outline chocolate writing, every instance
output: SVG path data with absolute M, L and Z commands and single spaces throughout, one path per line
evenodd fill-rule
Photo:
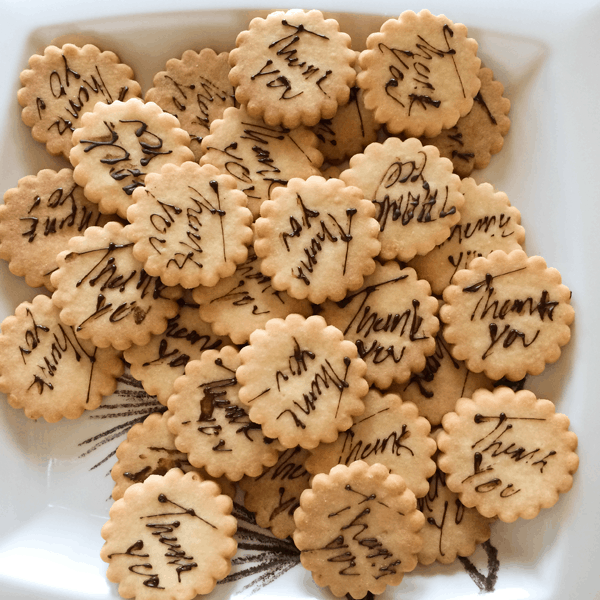
M 149 446 L 144 454 L 139 456 L 144 460 L 148 460 L 152 462 L 138 471 L 134 472 L 126 471 L 122 475 L 134 483 L 140 483 L 144 481 L 151 475 L 165 475 L 171 468 L 179 468 L 186 472 L 191 469 L 191 465 L 187 459 L 187 455 L 174 448 L 155 447 Z M 150 457 L 145 453 L 150 452 Z

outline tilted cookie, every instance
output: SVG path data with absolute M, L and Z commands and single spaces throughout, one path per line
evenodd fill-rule
M 425 280 L 419 280 L 413 268 L 401 268 L 397 262 L 390 261 L 381 266 L 378 262 L 374 273 L 366 277 L 359 291 L 349 294 L 340 303 L 327 302 L 323 304 L 321 314 L 327 322 L 341 330 L 345 337 L 357 345 L 359 356 L 368 364 L 366 378 L 369 384 L 385 390 L 393 381 L 400 382 L 407 381 L 412 373 L 421 371 L 425 366 L 426 357 L 435 351 L 435 338 L 439 325 L 437 317 L 438 302 L 431 294 L 431 288 Z
M 101 551 L 101 559 L 109 563 L 107 574 L 109 580 L 119 584 L 119 594 L 124 598 L 134 597 L 138 600 L 190 600 L 198 594 L 207 594 L 231 571 L 231 559 L 238 548 L 233 536 L 237 528 L 236 519 L 231 514 L 233 504 L 231 498 L 220 494 L 220 487 L 212 481 L 203 481 L 197 473 L 192 472 L 185 474 L 179 469 L 171 469 L 165 476 L 151 475 L 146 481 L 129 487 L 122 498 L 114 502 L 110 510 L 110 520 L 102 526 L 101 535 L 106 540 Z
M 131 224 L 126 228 L 125 232 L 130 241 L 134 243 L 133 253 L 150 275 L 158 276 L 168 286 L 180 285 L 189 289 L 201 285 L 214 286 L 220 278 L 232 275 L 238 265 L 247 259 L 247 246 L 252 242 L 252 214 L 246 206 L 246 196 L 237 189 L 234 178 L 221 172 L 211 164 L 200 167 L 197 163 L 189 161 L 180 166 L 165 163 L 159 173 L 148 174 L 144 187 L 134 190 L 132 198 L 134 203 L 127 209 L 127 217 Z
M 552 507 L 558 500 L 559 494 L 569 490 L 573 482 L 573 475 L 578 467 L 577 436 L 569 430 L 569 418 L 556 412 L 552 401 L 537 399 L 532 392 L 524 390 L 514 392 L 508 387 L 498 387 L 492 392 L 485 390 L 477 390 L 471 399 L 460 399 L 454 412 L 449 413 L 441 420 L 445 431 L 440 433 L 437 440 L 441 454 L 438 461 L 439 468 L 446 473 L 446 484 L 453 491 L 459 494 L 461 502 L 467 507 L 475 507 L 485 517 L 498 516 L 502 521 L 512 522 L 519 518 L 531 519 L 538 515 L 540 509 Z
M 273 200 L 264 202 L 261 207 L 261 218 L 256 221 L 254 249 L 257 255 L 262 258 L 261 271 L 271 278 L 271 283 L 276 290 L 285 290 L 290 296 L 300 299 L 306 298 L 314 303 L 320 303 L 327 299 L 342 300 L 348 290 L 355 290 L 361 287 L 365 275 L 370 275 L 375 269 L 374 257 L 378 254 L 381 246 L 378 240 L 378 227 L 374 217 L 376 208 L 365 197 L 359 188 L 345 185 L 341 180 L 314 176 L 306 180 L 295 178 L 289 181 L 286 187 L 273 190 Z
M 256 329 L 262 328 L 270 318 L 284 318 L 293 312 L 308 317 L 313 313 L 309 300 L 299 300 L 291 297 L 283 291 L 276 291 L 271 284 L 271 278 L 261 272 L 260 261 L 250 246 L 248 259 L 238 266 L 234 274 L 221 280 L 213 287 L 200 286 L 193 291 L 194 300 L 199 304 L 200 319 L 210 324 L 216 334 L 229 336 L 235 344 L 243 344 L 248 342 L 250 334 Z
M 55 291 L 49 279 L 51 274 L 57 267 L 55 257 L 61 251 L 67 249 L 69 238 L 82 234 L 88 226 L 102 226 L 112 218 L 101 214 L 95 204 L 88 201 L 83 194 L 83 189 L 74 182 L 72 169 L 65 168 L 58 172 L 48 169 L 41 170 L 36 176 L 28 176 L 19 180 L 18 187 L 8 190 L 4 195 L 4 205 L 0 205 L 0 258 L 9 261 L 9 268 L 13 274 L 25 277 L 27 284 L 32 287 L 44 286 L 51 291 Z
M 478 75 L 481 62 L 476 56 L 478 45 L 474 39 L 467 37 L 467 28 L 462 24 L 453 22 L 443 15 L 434 16 L 426 9 L 417 14 L 412 11 L 405 11 L 396 19 L 390 19 L 383 24 L 379 32 L 369 35 L 366 42 L 366 49 L 360 54 L 359 63 L 362 70 L 357 77 L 357 83 L 365 92 L 365 106 L 374 112 L 377 121 L 386 125 L 389 132 L 394 134 L 403 133 L 408 137 L 435 136 L 444 128 L 453 127 L 461 116 L 467 115 L 473 104 L 473 99 L 481 85 Z
M 318 138 L 309 128 L 301 127 L 291 130 L 279 125 L 273 126 L 265 124 L 259 117 L 249 117 L 246 107 L 229 108 L 224 111 L 223 118 L 215 120 L 211 125 L 209 134 L 203 139 L 202 148 L 204 155 L 200 161 L 200 165 L 211 164 L 235 178 L 239 189 L 245 192 L 248 199 L 248 205 L 255 219 L 260 215 L 260 207 L 263 201 L 271 199 L 272 192 L 277 187 L 284 185 L 293 177 L 307 178 L 312 175 L 319 175 L 319 168 L 323 161 L 323 155 L 317 150 Z
M 209 131 L 212 121 L 221 118 L 225 109 L 234 105 L 234 90 L 229 81 L 228 76 L 230 68 L 228 62 L 229 55 L 226 51 L 217 55 L 211 48 L 204 48 L 198 53 L 192 50 L 185 51 L 180 60 L 174 58 L 167 61 L 165 70 L 154 75 L 153 86 L 146 93 L 145 98 L 146 102 L 155 102 L 165 111 L 177 117 L 182 128 L 187 131 L 191 139 L 190 147 L 194 153 L 195 159 L 199 160 L 203 154 L 200 144 Z
M 27 418 L 36 419 L 42 417 L 49 422 L 55 422 L 64 417 L 71 419 L 79 418 L 85 410 L 93 410 L 99 406 L 103 397 L 112 394 L 116 388 L 116 378 L 122 375 L 124 368 L 119 353 L 111 348 L 105 349 L 97 348 L 88 341 L 79 340 L 72 328 L 60 320 L 58 310 L 47 296 L 39 295 L 30 302 L 21 303 L 17 308 L 14 316 L 7 317 L 1 324 L 0 347 L 0 391 L 6 393 L 9 404 L 15 408 L 23 409 Z
M 521 250 L 515 250 L 508 254 L 499 249 L 487 256 L 474 259 L 467 270 L 458 271 L 444 292 L 445 305 L 440 308 L 440 317 L 447 325 L 444 330 L 445 341 L 453 345 L 452 353 L 455 358 L 465 361 L 468 369 L 474 372 L 483 372 L 494 381 L 505 376 L 512 381 L 518 381 L 527 374 L 538 375 L 544 370 L 546 364 L 555 362 L 560 357 L 561 349 L 570 339 L 570 326 L 574 319 L 574 311 L 570 303 L 570 290 L 561 283 L 560 273 L 555 268 L 548 268 L 543 258 L 538 256 L 529 257 Z
M 68 159 L 73 144 L 72 137 L 74 130 L 81 125 L 82 115 L 92 110 L 98 101 L 109 104 L 141 95 L 141 86 L 133 79 L 133 72 L 130 67 L 119 62 L 117 55 L 109 51 L 101 52 L 95 45 L 87 44 L 80 48 L 72 44 L 66 44 L 60 48 L 51 45 L 45 48 L 43 55 L 34 54 L 29 60 L 29 69 L 22 72 L 20 78 L 22 86 L 18 93 L 19 104 L 23 107 L 22 116 L 23 122 L 31 128 L 34 139 L 46 144 L 48 151 L 54 155 L 62 154 Z
M 270 467 L 278 461 L 278 445 L 264 435 L 259 424 L 252 422 L 239 398 L 240 386 L 236 378 L 236 370 L 240 364 L 239 351 L 231 346 L 226 346 L 220 350 L 207 350 L 198 360 L 190 361 L 185 368 L 185 375 L 176 380 L 173 394 L 168 401 L 169 411 L 173 414 L 168 423 L 169 429 L 175 437 L 175 445 L 181 451 L 187 453 L 189 462 L 196 467 L 204 467 L 212 477 L 225 476 L 232 481 L 237 481 L 245 475 L 258 476 L 265 466 Z
M 368 385 L 364 377 L 366 366 L 352 342 L 343 339 L 343 333 L 333 326 L 328 326 L 321 316 L 312 316 L 307 319 L 298 314 L 291 314 L 285 319 L 270 319 L 263 328 L 250 334 L 250 344 L 240 351 L 241 365 L 235 374 L 242 387 L 239 393 L 240 400 L 250 407 L 249 414 L 253 422 L 261 424 L 265 435 L 278 439 L 285 448 L 292 448 L 298 446 L 309 449 L 316 447 L 321 442 L 333 442 L 340 432 L 352 426 L 352 417 L 364 413 L 363 397 L 368 393 Z
M 247 105 L 248 113 L 254 117 L 261 117 L 269 125 L 283 124 L 286 128 L 294 128 L 302 125 L 313 126 L 322 118 L 333 118 L 339 105 L 346 102 L 356 77 L 354 69 L 355 55 L 350 48 L 351 40 L 348 34 L 340 32 L 338 22 L 333 19 L 325 19 L 319 10 L 304 11 L 296 9 L 285 12 L 279 11 L 269 14 L 266 19 L 255 18 L 250 22 L 249 29 L 240 33 L 236 39 L 237 48 L 230 52 L 230 81 L 236 89 L 236 100 L 243 105 Z
M 349 162 L 350 168 L 341 173 L 340 178 L 348 185 L 356 186 L 362 189 L 365 197 L 372 201 L 376 207 L 376 218 L 380 225 L 381 257 L 385 260 L 396 258 L 403 261 L 409 260 L 418 254 L 425 254 L 449 237 L 451 229 L 460 219 L 460 210 L 464 203 L 464 197 L 460 190 L 460 178 L 452 172 L 452 163 L 447 159 L 441 158 L 437 149 L 432 146 L 423 146 L 416 138 L 410 138 L 403 142 L 398 138 L 390 137 L 382 144 L 376 142 L 368 146 L 363 154 L 354 155 Z
M 297 528 L 293 535 L 294 542 L 301 552 L 300 558 L 304 567 L 311 571 L 315 582 L 321 586 L 328 586 L 336 597 L 347 595 L 362 599 L 369 593 L 382 594 L 387 586 L 399 585 L 405 572 L 413 570 L 417 564 L 417 555 L 423 543 L 419 533 L 424 523 L 423 514 L 416 509 L 416 499 L 400 476 L 391 474 L 385 466 L 378 464 L 370 466 L 362 461 L 357 461 L 348 466 L 338 465 L 328 473 L 314 476 L 311 488 L 302 493 L 300 504 L 294 515 Z
M 118 350 L 125 350 L 133 344 L 144 345 L 149 342 L 152 334 L 159 334 L 165 331 L 169 319 L 177 314 L 178 306 L 176 300 L 184 293 L 180 287 L 167 287 L 157 277 L 152 277 L 145 272 L 141 263 L 134 258 L 132 251 L 133 244 L 125 237 L 123 225 L 112 221 L 103 227 L 90 227 L 80 236 L 73 238 L 69 241 L 69 249 L 57 255 L 58 270 L 52 274 L 51 280 L 56 289 L 52 298 L 55 305 L 61 308 L 61 319 L 67 324 L 73 326 L 78 338 L 89 339 L 96 345 L 103 348 L 111 345 Z
M 151 102 L 145 104 L 142 100 L 134 98 L 124 102 L 116 101 L 109 105 L 99 102 L 93 111 L 84 115 L 80 126 L 73 134 L 73 147 L 69 156 L 74 169 L 74 180 L 83 187 L 87 199 L 97 203 L 101 212 L 109 214 L 116 213 L 125 219 L 127 209 L 133 203 L 132 194 L 135 189 L 144 185 L 145 175 L 159 172 L 163 164 L 168 163 L 179 165 L 195 158 L 189 147 L 190 141 L 189 135 L 180 127 L 177 118 L 165 112 L 157 105 Z

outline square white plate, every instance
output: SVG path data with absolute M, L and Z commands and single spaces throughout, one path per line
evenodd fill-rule
M 572 340 L 557 363 L 548 367 L 541 376 L 528 378 L 526 387 L 554 401 L 571 419 L 571 427 L 579 436 L 581 465 L 572 491 L 532 521 L 493 524 L 491 544 L 477 550 L 469 562 L 419 567 L 382 598 L 470 600 L 487 590 L 491 599 L 586 600 L 600 597 L 600 579 L 597 574 L 600 557 L 600 480 L 596 466 L 600 406 L 597 402 L 600 326 L 598 317 L 600 196 L 597 181 L 600 133 L 600 71 L 600 4 L 596 1 L 544 2 L 457 0 L 442 2 L 435 0 L 426 5 L 434 14 L 444 13 L 469 27 L 469 34 L 480 42 L 479 56 L 504 85 L 511 102 L 511 129 L 502 152 L 493 158 L 488 168 L 475 174 L 477 181 L 487 181 L 506 193 L 522 214 L 529 254 L 540 254 L 563 274 L 563 281 L 572 291 L 576 317 Z M 104 407 L 73 422 L 31 422 L 0 398 L 0 598 L 6 600 L 105 600 L 118 598 L 116 587 L 105 579 L 105 565 L 99 558 L 101 528 L 110 507 L 112 453 L 122 439 L 128 423 L 154 409 L 144 392 L 124 380 Z M 236 36 L 255 15 L 265 15 L 245 0 L 223 0 L 216 11 L 191 0 L 123 2 L 119 0 L 86 1 L 0 0 L 0 35 L 3 56 L 0 65 L 0 192 L 16 186 L 18 179 L 42 169 L 67 166 L 63 159 L 50 157 L 22 123 L 16 98 L 19 72 L 27 67 L 28 57 L 51 43 L 93 41 L 103 49 L 111 49 L 133 68 L 145 91 L 169 58 L 207 46 L 222 52 L 233 48 Z M 238 538 L 245 560 L 234 568 L 238 580 L 217 586 L 210 598 L 242 597 L 331 598 L 300 566 L 291 546 L 244 522 Z M 368 6 L 358 0 L 332 1 L 313 6 L 339 18 L 342 28 L 352 35 L 355 49 L 362 49 L 367 34 L 378 29 L 386 17 L 396 17 L 404 9 L 420 10 L 423 6 L 401 6 L 389 0 Z M 0 320 L 13 313 L 17 305 L 39 293 L 11 274 L 4 262 L 0 265 Z M 355 14 L 376 11 L 380 17 Z

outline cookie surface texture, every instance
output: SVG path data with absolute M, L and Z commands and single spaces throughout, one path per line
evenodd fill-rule
M 537 399 L 532 392 L 524 390 L 515 393 L 508 387 L 498 387 L 492 392 L 481 390 L 474 393 L 472 399 L 462 399 L 457 403 L 456 411 L 446 415 L 442 422 L 444 429 L 437 438 L 440 455 L 438 462 L 440 469 L 446 473 L 446 485 L 459 495 L 461 502 L 468 507 L 475 507 L 485 517 L 497 517 L 503 521 L 512 522 L 519 518 L 531 519 L 538 515 L 540 509 L 552 507 L 558 500 L 559 494 L 569 490 L 573 482 L 573 475 L 578 467 L 577 436 L 569 430 L 569 418 L 556 412 L 554 405 L 550 400 Z
M 301 561 L 304 567 L 311 571 L 315 582 L 322 587 L 328 586 L 334 595 L 340 597 L 348 594 L 355 598 L 364 598 L 368 593 L 381 594 L 386 587 L 400 584 L 405 573 L 414 569 L 417 563 L 417 552 L 421 549 L 422 539 L 419 533 L 424 523 L 423 514 L 416 509 L 416 499 L 400 476 L 390 474 L 387 468 L 380 464 L 369 466 L 364 461 L 356 461 L 348 467 L 341 465 L 334 467 L 328 475 L 318 474 L 313 480 L 311 489 L 304 492 L 294 516 L 297 528 L 293 536 L 294 542 L 301 551 Z
M 237 528 L 237 521 L 231 514 L 233 503 L 229 496 L 221 495 L 218 485 L 211 481 L 203 481 L 197 473 L 184 473 L 178 469 L 173 469 L 164 476 L 152 475 L 145 482 L 131 486 L 120 500 L 115 501 L 110 510 L 110 520 L 104 524 L 101 534 L 106 541 L 101 550 L 101 559 L 109 563 L 107 574 L 109 580 L 119 584 L 119 594 L 124 598 L 134 597 L 138 600 L 190 600 L 198 594 L 207 594 L 214 589 L 217 581 L 225 577 L 231 570 L 231 559 L 238 548 L 233 536 Z
M 249 415 L 253 422 L 261 424 L 265 435 L 277 439 L 287 448 L 299 446 L 308 449 L 314 448 L 321 442 L 333 442 L 340 432 L 352 426 L 352 417 L 364 413 L 363 397 L 368 393 L 368 385 L 364 377 L 366 366 L 352 342 L 343 339 L 343 334 L 337 328 L 327 325 L 322 317 L 312 316 L 307 319 L 293 313 L 285 319 L 270 319 L 264 329 L 256 330 L 250 337 L 250 344 L 240 351 L 242 365 L 238 368 L 236 375 L 241 385 L 240 400 L 250 406 Z
M 346 102 L 356 77 L 354 69 L 355 54 L 350 48 L 350 36 L 339 31 L 339 24 L 333 19 L 325 19 L 319 10 L 292 10 L 284 13 L 280 11 L 269 14 L 266 19 L 256 18 L 250 22 L 249 29 L 240 33 L 236 39 L 237 48 L 230 52 L 230 81 L 236 89 L 236 100 L 247 107 L 249 115 L 262 118 L 269 126 L 281 124 L 291 129 L 300 125 L 313 126 L 322 118 L 332 118 L 339 104 Z

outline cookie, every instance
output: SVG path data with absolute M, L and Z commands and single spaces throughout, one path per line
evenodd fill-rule
M 285 319 L 270 319 L 263 328 L 250 334 L 250 344 L 240 351 L 241 366 L 236 370 L 236 376 L 242 387 L 239 392 L 240 400 L 250 407 L 249 414 L 252 421 L 261 425 L 266 436 L 279 440 L 284 447 L 291 448 L 299 445 L 307 449 L 315 448 L 320 442 L 333 442 L 340 432 L 352 426 L 352 417 L 364 413 L 363 397 L 368 393 L 368 384 L 364 378 L 366 363 L 360 359 L 354 343 L 343 339 L 343 333 L 333 326 L 328 326 L 321 316 L 311 316 L 306 319 L 300 315 L 292 314 Z
M 103 227 L 90 227 L 80 236 L 69 240 L 69 249 L 60 253 L 57 257 L 58 270 L 52 274 L 51 280 L 56 289 L 52 298 L 55 305 L 61 309 L 60 318 L 67 324 L 73 326 L 76 334 L 80 339 L 88 339 L 101 348 L 111 345 L 116 349 L 125 350 L 133 344 L 144 345 L 149 342 L 152 334 L 158 335 L 166 330 L 168 320 L 177 314 L 178 306 L 176 300 L 184 293 L 180 287 L 166 287 L 158 278 L 149 276 L 144 270 L 141 263 L 134 258 L 132 251 L 133 244 L 125 237 L 123 225 L 111 221 Z
M 402 269 L 396 261 L 390 261 L 381 266 L 378 262 L 374 273 L 366 277 L 362 287 L 357 291 L 347 295 L 340 303 L 327 302 L 323 304 L 321 314 L 327 322 L 341 330 L 345 337 L 357 345 L 359 355 L 367 364 L 366 378 L 370 385 L 386 390 L 393 382 L 406 382 L 412 373 L 421 371 L 425 366 L 427 356 L 435 351 L 435 338 L 439 325 L 437 317 L 438 302 L 431 294 L 431 289 L 427 281 L 417 279 L 417 273 L 411 268 Z
M 214 286 L 220 278 L 232 275 L 238 265 L 247 259 L 247 246 L 252 242 L 252 216 L 246 205 L 246 196 L 237 189 L 234 178 L 221 173 L 216 167 L 209 165 L 200 166 L 193 161 L 180 165 L 164 164 L 159 173 L 147 174 L 144 187 L 134 190 L 132 197 L 134 203 L 127 209 L 127 217 L 130 223 L 125 232 L 129 240 L 134 243 L 133 252 L 136 259 L 143 263 L 147 273 L 159 277 L 168 286 L 181 285 L 186 288 L 194 288 L 200 285 Z
M 73 148 L 68 156 L 74 168 L 74 179 L 82 187 L 88 200 L 97 203 L 101 212 L 109 214 L 115 213 L 126 219 L 127 208 L 133 203 L 132 194 L 135 189 L 143 186 L 146 174 L 159 172 L 164 163 L 179 165 L 195 157 L 189 147 L 190 142 L 189 135 L 180 127 L 176 117 L 162 111 L 158 105 L 134 98 L 125 102 L 115 101 L 109 105 L 102 103 L 96 104 L 93 111 L 83 116 L 80 127 L 73 133 Z
M 460 190 L 460 178 L 452 172 L 452 163 L 447 159 L 440 157 L 437 149 L 432 146 L 423 146 L 415 137 L 402 141 L 398 138 L 390 137 L 382 144 L 376 142 L 368 146 L 363 154 L 352 156 L 348 168 L 339 176 L 347 185 L 356 186 L 362 189 L 364 196 L 373 202 L 376 208 L 376 218 L 380 226 L 381 256 L 383 260 L 398 259 L 406 262 L 416 255 L 426 254 L 448 237 L 452 228 L 460 219 L 460 211 L 464 203 L 464 197 Z
M 385 466 L 378 464 L 370 466 L 362 461 L 357 461 L 348 466 L 338 465 L 327 474 L 320 474 L 314 477 L 311 488 L 302 493 L 300 504 L 294 515 L 297 528 L 293 535 L 294 542 L 301 552 L 300 558 L 304 567 L 311 571 L 315 582 L 321 586 L 328 586 L 335 596 L 340 597 L 348 594 L 354 598 L 364 598 L 368 593 L 381 594 L 389 586 L 399 585 L 405 572 L 413 570 L 417 563 L 417 555 L 423 543 L 419 533 L 424 523 L 423 514 L 416 509 L 416 499 L 400 476 L 391 474 Z
M 248 205 L 255 219 L 260 215 L 260 206 L 264 200 L 270 200 L 274 188 L 285 186 L 292 177 L 307 178 L 312 175 L 319 175 L 319 168 L 323 161 L 323 155 L 317 150 L 318 138 L 309 128 L 301 127 L 291 130 L 280 125 L 272 126 L 265 124 L 259 117 L 250 117 L 245 106 L 238 108 L 229 108 L 224 111 L 223 118 L 213 121 L 210 128 L 210 134 L 203 139 L 202 148 L 204 155 L 200 161 L 200 165 L 211 164 L 217 166 L 220 170 L 234 177 L 240 190 L 244 191 L 248 199 Z
M 47 296 L 39 295 L 30 302 L 24 302 L 17 307 L 14 316 L 7 317 L 1 324 L 0 347 L 0 391 L 6 393 L 9 404 L 15 408 L 23 409 L 26 416 L 31 419 L 43 418 L 49 422 L 55 422 L 63 418 L 74 419 L 80 417 L 85 410 L 93 410 L 99 406 L 103 397 L 112 394 L 116 388 L 116 378 L 123 374 L 124 367 L 119 354 L 111 348 L 101 349 L 87 341 L 79 340 L 72 328 L 60 320 L 58 310 Z
M 236 41 L 237 48 L 230 52 L 230 81 L 236 89 L 236 100 L 247 107 L 248 113 L 254 117 L 260 117 L 269 125 L 280 125 L 292 129 L 301 125 L 314 126 L 320 119 L 333 117 L 338 107 L 347 101 L 356 76 L 353 66 L 356 60 L 354 52 L 350 49 L 351 41 L 349 35 L 339 31 L 339 23 L 333 19 L 325 19 L 319 10 L 304 11 L 296 9 L 285 12 L 279 11 L 269 14 L 266 19 L 254 18 L 249 25 L 249 29 L 240 33 Z
M 34 54 L 29 60 L 29 68 L 21 73 L 20 79 L 22 87 L 18 93 L 18 102 L 22 107 L 22 121 L 31 128 L 34 139 L 45 144 L 49 152 L 54 155 L 62 154 L 68 159 L 73 144 L 72 137 L 74 130 L 81 125 L 83 115 L 92 110 L 98 102 L 108 104 L 141 96 L 141 87 L 133 78 L 133 72 L 130 67 L 119 62 L 117 55 L 109 51 L 102 52 L 95 46 L 87 44 L 80 48 L 72 44 L 66 44 L 60 48 L 51 45 L 45 48 L 43 55 Z
M 233 536 L 237 528 L 237 521 L 231 514 L 233 504 L 230 498 L 220 494 L 219 486 L 211 481 L 203 481 L 197 473 L 184 473 L 178 469 L 171 469 L 165 476 L 151 475 L 144 483 L 136 484 L 127 489 L 123 497 L 112 505 L 109 519 L 102 528 L 101 535 L 106 540 L 101 551 L 101 559 L 109 563 L 107 574 L 109 580 L 119 584 L 119 593 L 122 597 L 140 600 L 190 600 L 198 594 L 207 594 L 213 590 L 218 580 L 222 579 L 231 571 L 231 559 L 238 548 Z
M 284 290 L 291 296 L 298 299 L 306 299 L 318 304 L 329 298 L 338 301 L 343 299 L 348 290 L 355 290 L 361 287 L 365 275 L 370 275 L 375 269 L 374 257 L 379 253 L 378 226 L 374 218 L 375 208 L 372 203 L 365 199 L 360 188 L 345 185 L 341 180 L 314 176 L 306 180 L 295 178 L 289 181 L 286 187 L 273 190 L 273 200 L 264 202 L 261 207 L 261 218 L 256 221 L 254 249 L 257 255 L 262 258 L 261 271 L 271 278 L 271 283 L 276 290 Z
M 204 467 L 212 477 L 225 476 L 232 481 L 237 481 L 245 475 L 259 476 L 264 467 L 269 467 L 276 463 L 278 456 L 278 446 L 264 436 L 259 424 L 252 422 L 239 398 L 240 386 L 236 378 L 236 370 L 240 364 L 239 351 L 230 345 L 219 350 L 207 350 L 198 360 L 190 361 L 185 368 L 185 375 L 176 380 L 173 394 L 167 402 L 172 416 L 168 422 L 169 429 L 175 437 L 175 445 L 181 451 L 187 453 L 189 462 L 196 467 Z
M 468 369 L 474 372 L 483 372 L 491 379 L 497 380 L 506 377 L 512 381 L 517 381 L 528 375 L 539 375 L 544 369 L 546 364 L 555 362 L 561 354 L 561 348 L 570 340 L 570 326 L 574 319 L 574 311 L 570 303 L 570 290 L 561 283 L 560 273 L 555 268 L 547 268 L 544 258 L 537 256 L 529 257 L 521 250 L 515 250 L 508 254 L 499 249 L 487 256 L 474 259 L 467 270 L 458 271 L 444 292 L 445 305 L 440 308 L 440 317 L 447 325 L 444 330 L 445 339 L 452 346 L 452 355 L 459 360 L 465 360 Z
M 555 412 L 554 404 L 548 400 L 537 399 L 532 392 L 525 390 L 514 392 L 508 387 L 498 387 L 493 392 L 478 389 L 471 399 L 460 399 L 454 412 L 448 413 L 442 420 L 444 431 L 438 435 L 438 446 L 441 453 L 438 463 L 441 470 L 446 472 L 446 485 L 459 495 L 461 502 L 467 507 L 474 507 L 485 517 L 497 517 L 503 521 L 512 522 L 521 517 L 527 519 L 535 518 L 542 508 L 549 508 L 558 501 L 559 494 L 567 491 L 571 488 L 579 460 L 576 452 L 577 436 L 568 430 L 569 420 L 567 416 Z
M 368 36 L 365 50 L 360 54 L 359 63 L 362 70 L 357 77 L 357 85 L 365 91 L 364 99 L 366 108 L 373 110 L 376 121 L 386 125 L 387 130 L 393 134 L 402 133 L 408 137 L 435 136 L 445 128 L 453 127 L 459 119 L 470 111 L 481 83 L 478 77 L 481 61 L 476 56 L 478 45 L 475 40 L 467 37 L 467 28 L 462 24 L 453 22 L 443 15 L 434 16 L 426 9 L 416 14 L 412 11 L 405 11 L 396 19 L 390 19 L 383 24 L 379 32 Z
M 486 256 L 494 250 L 502 250 L 508 253 L 517 249 L 522 249 L 525 237 L 525 231 L 521 224 L 520 211 L 511 205 L 506 194 L 502 192 L 496 192 L 490 183 L 477 184 L 472 178 L 466 178 L 461 181 L 461 190 L 466 200 L 460 211 L 460 221 L 452 227 L 449 238 L 425 255 L 416 257 L 409 263 L 421 277 L 430 282 L 434 294 L 441 295 L 450 282 L 454 274 L 460 269 L 467 268 L 471 260 L 479 256 Z
M 51 273 L 57 268 L 55 257 L 61 251 L 67 249 L 69 238 L 82 234 L 88 226 L 101 226 L 113 219 L 100 213 L 97 206 L 86 199 L 81 187 L 74 183 L 72 169 L 65 168 L 58 172 L 48 169 L 41 170 L 36 176 L 28 176 L 19 180 L 17 188 L 10 189 L 4 195 L 4 205 L 0 205 L 0 258 L 9 261 L 9 268 L 13 274 L 25 277 L 27 284 L 32 287 L 44 286 L 50 291 L 54 291 L 50 278 Z
M 203 154 L 200 144 L 209 131 L 212 121 L 221 118 L 225 109 L 234 105 L 234 90 L 229 81 L 228 76 L 230 68 L 228 62 L 229 54 L 225 51 L 217 55 L 211 48 L 204 48 L 198 53 L 192 50 L 185 51 L 180 60 L 173 58 L 166 62 L 166 70 L 156 74 L 153 79 L 153 87 L 146 92 L 145 100 L 156 103 L 165 111 L 177 117 L 181 126 L 190 136 L 190 146 L 197 162 Z

